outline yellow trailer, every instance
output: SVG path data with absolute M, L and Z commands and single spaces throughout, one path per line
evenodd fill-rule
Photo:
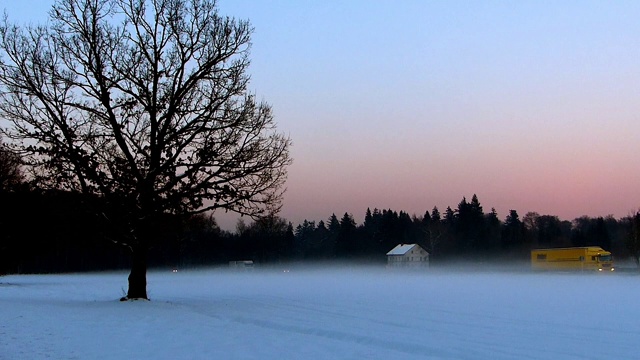
M 613 260 L 610 252 L 604 250 L 600 247 L 595 247 L 554 248 L 550 249 L 536 249 L 531 251 L 531 262 L 533 270 L 582 270 L 605 271 L 614 271 Z

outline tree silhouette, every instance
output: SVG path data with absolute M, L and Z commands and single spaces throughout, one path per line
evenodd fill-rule
M 21 161 L 19 156 L 5 147 L 0 138 L 0 192 L 13 190 L 24 180 L 21 172 L 20 165 Z
M 505 219 L 502 230 L 502 248 L 506 250 L 512 249 L 520 246 L 524 243 L 525 229 L 524 224 L 520 221 L 519 216 L 516 210 L 510 210 L 509 214 Z
M 51 9 L 48 25 L 19 27 L 5 21 L 0 27 L 0 50 L 4 53 L 0 65 L 0 114 L 11 122 L 7 134 L 13 146 L 24 151 L 31 178 L 41 187 L 63 189 L 98 196 L 109 205 L 103 213 L 118 231 L 112 239 L 132 250 L 132 262 L 127 298 L 147 298 L 146 285 L 147 251 L 156 240 L 165 214 L 192 214 L 218 209 L 230 210 L 256 218 L 279 211 L 289 157 L 290 139 L 276 132 L 270 105 L 258 102 L 247 90 L 250 38 L 253 30 L 249 23 L 219 16 L 214 0 L 58 0 Z
M 492 208 L 490 213 L 485 215 L 485 224 L 486 228 L 484 245 L 486 250 L 496 250 L 501 243 L 501 231 L 502 231 L 501 227 L 502 225 L 499 219 L 495 208 Z
M 626 239 L 626 243 L 629 253 L 632 257 L 638 268 L 640 269 L 640 211 L 636 211 L 636 213 L 632 216 L 628 217 L 629 226 L 629 232 Z
M 338 256 L 342 257 L 346 257 L 354 254 L 355 247 L 356 241 L 356 223 L 351 214 L 345 213 L 340 221 L 339 230 L 337 239 L 336 252 Z
M 430 253 L 431 257 L 437 257 L 440 252 L 440 243 L 442 235 L 443 235 L 440 214 L 437 205 L 433 207 L 429 220 L 426 219 L 429 217 L 429 212 L 427 211 L 424 216 L 426 218 L 422 221 L 426 225 L 425 230 L 427 248 Z
M 467 252 L 471 250 L 477 250 L 485 247 L 486 237 L 485 221 L 484 216 L 483 209 L 478 200 L 477 196 L 474 194 L 471 202 L 467 202 L 466 198 L 463 197 L 455 212 L 453 223 L 457 240 L 456 249 L 461 252 Z

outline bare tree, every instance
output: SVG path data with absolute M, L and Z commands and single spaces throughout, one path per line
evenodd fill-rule
M 290 138 L 276 131 L 270 105 L 259 101 L 247 90 L 251 27 L 249 22 L 219 16 L 215 0 L 57 0 L 50 12 L 48 25 L 20 27 L 12 24 L 5 18 L 0 28 L 0 86 L 0 115 L 10 122 L 4 134 L 25 154 L 31 178 L 40 186 L 81 192 L 99 197 L 126 216 L 127 228 L 116 241 L 129 247 L 133 253 L 127 298 L 146 298 L 146 255 L 159 221 L 165 214 L 188 214 L 223 209 L 254 217 L 277 212 L 280 208 L 287 167 L 291 161 L 289 154 Z

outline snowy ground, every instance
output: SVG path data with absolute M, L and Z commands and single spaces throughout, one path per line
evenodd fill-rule
M 149 295 L 153 301 L 118 302 L 126 283 L 126 273 L 10 276 L 0 277 L 0 359 L 423 359 L 640 359 L 640 276 L 632 274 L 537 274 L 528 273 L 432 271 L 426 274 L 394 272 L 368 268 L 343 268 L 284 272 L 278 269 L 248 273 L 232 273 L 222 270 L 149 273 Z

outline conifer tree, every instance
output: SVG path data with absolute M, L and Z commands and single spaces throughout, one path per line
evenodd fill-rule
M 629 233 L 627 237 L 626 245 L 628 250 L 635 262 L 640 271 L 640 211 L 636 211 L 634 215 L 628 218 L 630 224 Z

